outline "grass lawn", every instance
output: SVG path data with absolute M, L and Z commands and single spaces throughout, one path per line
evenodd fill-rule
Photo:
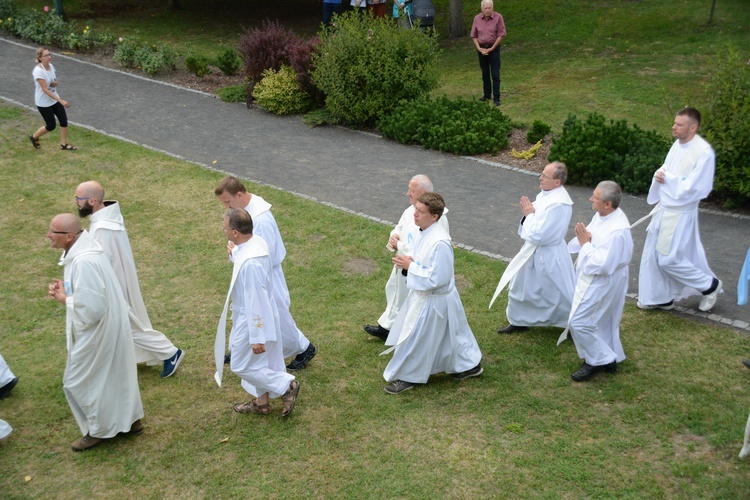
M 625 119 L 642 127 L 668 134 L 676 110 L 689 104 L 701 109 L 706 107 L 705 83 L 712 70 L 712 64 L 730 42 L 750 52 L 750 11 L 747 0 L 725 0 L 717 4 L 713 26 L 706 26 L 710 9 L 710 0 L 611 1 L 571 0 L 507 0 L 496 3 L 496 10 L 503 14 L 508 30 L 502 51 L 503 111 L 516 121 L 529 124 L 537 119 L 548 122 L 558 133 L 569 112 L 580 116 L 594 111 L 616 120 Z M 258 26 L 264 18 L 278 19 L 301 35 L 310 36 L 318 30 L 321 20 L 320 3 L 315 1 L 239 2 L 227 0 L 181 0 L 184 11 L 165 10 L 166 1 L 136 0 L 114 0 L 105 3 L 88 0 L 65 0 L 65 9 L 69 17 L 84 20 L 93 19 L 94 29 L 107 29 L 117 36 L 128 36 L 138 32 L 144 39 L 165 41 L 183 53 L 191 52 L 216 57 L 224 47 L 236 45 L 243 27 Z M 468 37 L 456 40 L 442 39 L 441 84 L 435 93 L 476 98 L 481 96 L 481 77 L 472 43 Z M 438 30 L 443 36 L 448 34 L 448 0 L 436 0 Z M 464 21 L 468 27 L 477 12 L 479 0 L 464 0 Z M 23 5 L 41 8 L 41 0 L 18 0 Z
M 16 428 L 9 441 L 0 447 L 0 496 L 7 498 L 159 497 L 188 498 L 247 496 L 368 498 L 611 497 L 747 497 L 750 493 L 750 463 L 737 459 L 750 401 L 746 390 L 749 373 L 738 361 L 750 353 L 750 340 L 733 330 L 682 319 L 665 312 L 643 312 L 628 302 L 621 327 L 627 359 L 618 374 L 575 385 L 569 376 L 580 364 L 572 343 L 554 346 L 560 329 L 537 329 L 527 334 L 497 336 L 495 329 L 504 322 L 505 293 L 491 311 L 486 308 L 504 264 L 457 249 L 456 274 L 469 321 L 483 352 L 484 376 L 459 382 L 443 375 L 432 377 L 429 384 L 396 397 L 385 393 L 382 372 L 389 358 L 378 356 L 384 346 L 361 331 L 362 324 L 374 321 L 384 308 L 383 286 L 390 270 L 389 253 L 384 249 L 389 227 L 262 186 L 247 186 L 271 202 L 289 253 L 284 266 L 292 298 L 292 313 L 300 327 L 321 351 L 299 378 L 303 386 L 295 414 L 282 421 L 278 401 L 269 417 L 233 414 L 231 404 L 248 399 L 237 378 L 226 372 L 224 389 L 213 383 L 213 338 L 231 274 L 220 227 L 223 210 L 212 193 L 220 174 L 82 129 L 71 131 L 88 148 L 72 153 L 54 148 L 56 131 L 39 152 L 20 139 L 38 126 L 38 115 L 0 103 L 0 273 L 0 351 L 20 380 L 11 397 L 0 402 L 0 417 Z M 46 296 L 47 283 L 63 273 L 45 235 L 52 215 L 73 209 L 76 184 L 96 178 L 122 205 L 152 323 L 188 354 L 174 378 L 161 380 L 158 367 L 138 366 L 146 429 L 141 437 L 119 438 L 86 453 L 72 453 L 69 444 L 80 436 L 60 386 L 65 363 L 64 308 Z M 394 207 L 394 221 L 403 207 Z

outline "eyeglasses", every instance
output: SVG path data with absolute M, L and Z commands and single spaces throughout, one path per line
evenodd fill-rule
M 542 178 L 548 179 L 553 181 L 554 177 L 549 177 L 547 176 L 543 173 L 541 173 L 540 176 Z
M 79 234 L 83 232 L 83 230 L 81 230 L 77 232 L 71 232 L 59 231 L 51 230 L 51 229 L 47 232 L 55 234 Z
M 75 196 L 76 201 L 80 201 L 87 200 L 90 198 L 88 197 L 83 197 Z

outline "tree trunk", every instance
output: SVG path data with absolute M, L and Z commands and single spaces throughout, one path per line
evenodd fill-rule
M 713 19 L 716 1 L 717 0 L 712 0 L 712 3 L 709 18 L 707 24 L 709 26 L 713 24 Z
M 453 38 L 461 37 L 466 35 L 466 28 L 463 17 L 463 5 L 462 0 L 450 0 L 449 5 L 450 27 L 450 36 Z

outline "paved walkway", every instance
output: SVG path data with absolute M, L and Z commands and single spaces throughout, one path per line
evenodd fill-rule
M 73 124 L 83 126 L 256 182 L 307 196 L 315 200 L 385 222 L 397 220 L 408 202 L 404 192 L 410 176 L 419 173 L 428 174 L 449 205 L 452 237 L 459 246 L 496 258 L 511 259 L 522 245 L 516 229 L 520 215 L 517 204 L 521 195 L 535 196 L 539 189 L 537 175 L 507 166 L 406 146 L 368 134 L 337 127 L 308 128 L 298 117 L 279 117 L 256 110 L 247 110 L 244 105 L 224 103 L 210 95 L 105 68 L 54 53 L 54 63 L 64 84 L 61 94 L 74 105 L 68 113 Z M 750 332 L 750 306 L 737 306 L 737 278 L 750 242 L 750 217 L 705 210 L 701 213 L 701 232 L 711 267 L 726 285 L 716 307 L 708 314 L 697 311 L 698 297 L 683 300 L 677 310 Z M 0 84 L 0 98 L 35 112 L 32 76 L 34 48 L 0 38 L 0 67 L 4 68 Z M 573 222 L 591 220 L 590 188 L 568 187 L 575 204 Z M 630 296 L 637 292 L 638 265 L 645 235 L 645 224 L 632 231 L 636 249 L 631 268 Z M 633 222 L 650 211 L 643 197 L 625 196 L 620 206 Z

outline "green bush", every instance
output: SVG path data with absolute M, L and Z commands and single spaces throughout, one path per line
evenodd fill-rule
M 0 0 L 0 29 L 8 31 L 8 27 L 9 25 L 8 20 L 10 17 L 11 23 L 16 14 L 16 6 L 14 0 Z
M 562 136 L 554 142 L 549 155 L 549 161 L 557 160 L 566 163 L 568 170 L 568 179 L 570 183 L 589 186 L 594 186 L 604 180 L 613 180 L 619 183 L 625 191 L 635 194 L 647 192 L 654 171 L 661 166 L 669 148 L 669 142 L 657 133 L 644 131 L 635 125 L 630 129 L 625 120 L 606 122 L 604 116 L 592 112 L 585 122 L 579 120 L 573 115 L 569 115 L 563 126 Z
M 296 72 L 289 66 L 284 65 L 278 72 L 272 69 L 268 69 L 263 72 L 261 80 L 254 88 L 252 94 L 258 105 L 270 112 L 280 115 L 299 114 L 310 110 L 313 102 L 307 94 L 298 89 Z
M 538 120 L 535 120 L 530 128 L 527 132 L 526 136 L 527 140 L 530 144 L 535 144 L 539 141 L 543 139 L 551 130 L 551 126 L 545 123 Z
M 132 37 L 122 38 L 116 46 L 114 52 L 113 59 L 119 64 L 125 67 L 136 67 L 136 53 L 139 47 L 143 43 L 135 36 Z
M 216 93 L 222 101 L 227 102 L 246 102 L 248 97 L 248 90 L 246 84 L 239 84 L 237 85 L 233 85 L 221 88 L 216 91 Z
M 508 134 L 511 129 L 511 120 L 495 107 L 490 107 L 479 101 L 440 97 L 436 99 L 425 99 L 417 101 L 402 101 L 392 113 L 382 118 L 378 123 L 378 127 L 385 136 L 406 144 L 417 143 L 427 148 L 465 155 L 488 153 L 494 154 L 508 146 Z
M 136 35 L 132 37 L 122 39 L 116 47 L 113 56 L 114 60 L 125 67 L 138 68 L 151 75 L 163 70 L 172 71 L 176 68 L 176 61 L 179 54 L 166 44 L 160 43 L 153 45 L 141 41 Z
M 304 123 L 311 127 L 321 126 L 323 125 L 330 124 L 334 125 L 339 123 L 329 110 L 325 108 L 318 108 L 320 109 L 315 109 L 303 115 L 302 119 Z
M 41 45 L 63 45 L 62 41 L 69 35 L 76 32 L 75 24 L 65 22 L 62 18 L 56 15 L 51 11 L 46 13 L 41 10 L 33 10 L 26 10 L 18 12 L 11 22 L 6 20 L 8 24 L 7 29 L 13 34 L 22 38 L 31 40 Z
M 218 56 L 215 61 L 215 65 L 221 70 L 224 75 L 229 76 L 235 76 L 239 71 L 241 61 L 235 50 L 231 48 L 228 48 Z
M 712 145 L 716 152 L 716 169 L 714 187 L 714 194 L 721 198 L 728 208 L 750 204 L 750 137 L 750 69 L 747 52 L 743 55 L 735 47 L 730 47 L 724 55 L 717 60 L 707 87 L 708 105 L 703 121 L 703 128 L 700 132 Z
M 206 75 L 211 73 L 209 66 L 209 60 L 207 57 L 195 55 L 188 55 L 185 60 L 186 69 L 197 76 L 202 77 Z
M 436 87 L 438 82 L 437 60 L 439 51 L 436 39 L 417 30 L 407 30 L 399 29 L 389 21 L 349 12 L 335 18 L 330 28 L 323 31 L 319 48 L 312 58 L 312 77 L 315 84 L 325 95 L 325 105 L 333 115 L 345 123 L 359 126 L 373 124 L 394 109 L 401 100 L 414 100 L 426 95 Z

